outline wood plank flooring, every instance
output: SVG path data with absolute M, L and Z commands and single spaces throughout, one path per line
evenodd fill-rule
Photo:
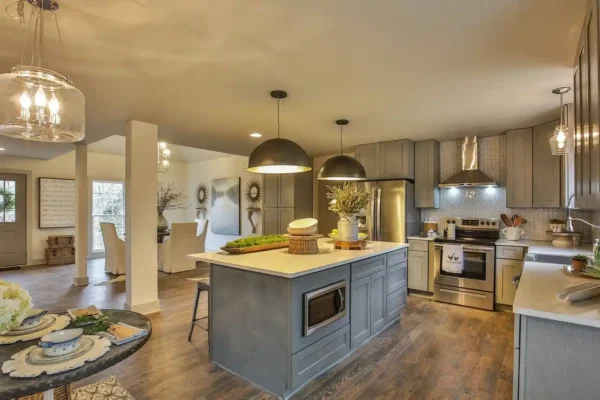
M 402 322 L 389 328 L 334 368 L 317 378 L 293 396 L 293 400 L 332 399 L 510 399 L 512 394 L 513 334 L 513 317 L 511 313 L 488 312 L 434 302 L 425 298 L 409 296 L 408 304 L 402 316 Z M 90 383 L 114 374 L 136 400 L 152 399 L 271 400 L 275 398 L 237 377 L 208 362 L 207 333 L 197 328 L 191 342 L 187 341 L 196 285 L 184 278 L 208 275 L 208 267 L 199 267 L 194 271 L 172 275 L 159 273 L 159 294 L 162 312 L 152 316 L 153 336 L 141 350 L 125 361 L 101 373 L 79 382 L 74 387 Z M 107 308 L 122 308 L 125 297 L 125 281 L 100 287 L 93 284 L 111 279 L 103 270 L 103 259 L 89 262 L 90 285 L 78 288 L 72 285 L 74 266 L 30 267 L 17 271 L 0 271 L 0 279 L 20 283 L 32 293 L 36 306 L 56 311 L 91 304 Z M 204 294 L 197 315 L 205 315 L 207 302 Z

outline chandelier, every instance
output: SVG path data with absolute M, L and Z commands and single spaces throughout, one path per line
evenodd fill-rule
M 167 143 L 163 142 L 158 142 L 157 147 L 157 171 L 163 173 L 167 172 L 170 164 L 169 159 L 171 155 L 171 151 L 167 148 Z
M 77 142 L 85 137 L 85 100 L 83 94 L 73 85 L 71 80 L 59 73 L 44 67 L 44 35 L 46 14 L 52 13 L 61 45 L 62 41 L 57 16 L 58 4 L 53 0 L 17 0 L 17 12 L 21 24 L 25 25 L 25 1 L 30 5 L 28 30 L 19 65 L 15 66 L 9 73 L 0 74 L 0 134 L 8 137 L 47 142 Z M 24 64 L 23 57 L 28 47 L 31 47 L 30 65 Z
M 568 126 L 564 125 L 563 116 L 564 112 L 563 103 L 563 95 L 570 91 L 570 87 L 562 87 L 552 90 L 553 93 L 560 95 L 560 123 L 555 129 L 553 136 L 549 140 L 551 148 L 552 155 L 564 155 L 567 150 L 567 142 L 569 138 L 569 131 Z

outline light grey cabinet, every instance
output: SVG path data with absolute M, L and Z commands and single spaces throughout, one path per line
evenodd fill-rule
M 495 303 L 512 306 L 516 293 L 516 289 L 511 281 L 515 276 L 520 274 L 522 270 L 523 258 L 527 252 L 527 248 L 516 246 L 496 246 L 496 269 L 495 292 Z
M 428 291 L 428 252 L 416 251 L 410 250 L 408 257 L 408 288 L 423 291 Z
M 294 208 L 278 208 L 278 233 L 287 233 L 287 227 L 295 218 Z
M 557 208 L 561 206 L 561 157 L 552 155 L 548 140 L 553 136 L 556 127 L 561 121 L 557 120 L 533 127 L 533 155 L 532 159 L 533 169 L 533 188 L 532 199 L 533 207 L 546 208 Z
M 296 179 L 295 174 L 283 174 L 279 175 L 278 190 L 278 207 L 292 208 L 295 204 L 295 183 Z
M 355 158 L 362 164 L 366 171 L 368 179 L 414 179 L 414 142 L 406 139 L 361 145 L 356 146 L 355 151 Z
M 267 235 L 276 234 L 279 232 L 279 213 L 277 208 L 268 208 L 264 207 L 262 211 L 262 217 L 263 222 L 262 231 L 263 235 Z
M 387 296 L 387 305 L 386 309 L 387 315 L 387 324 L 391 323 L 399 317 L 403 308 L 405 307 L 407 299 L 407 290 L 406 286 Z
M 350 319 L 351 333 L 351 347 L 356 348 L 368 340 L 371 335 L 370 331 L 371 327 L 371 322 L 370 313 L 371 309 L 370 305 L 371 291 L 371 277 L 367 276 L 351 283 L 351 315 Z
M 263 174 L 263 208 L 274 208 L 278 207 L 279 189 L 279 175 L 273 174 Z
M 381 271 L 372 275 L 371 276 L 371 286 L 370 309 L 370 333 L 373 335 L 381 331 L 386 325 L 386 302 L 387 296 L 386 271 Z
M 263 234 L 283 234 L 287 233 L 287 225 L 295 219 L 313 217 L 313 211 L 312 207 L 313 201 L 312 193 L 313 189 L 312 172 L 307 173 L 274 175 L 268 174 L 263 174 L 263 211 L 262 215 L 263 225 Z M 273 213 L 277 214 L 275 218 Z
M 439 187 L 440 179 L 440 145 L 438 141 L 434 140 L 423 141 L 415 142 L 415 159 L 414 163 L 415 175 L 415 206 L 419 208 L 439 208 L 440 204 L 440 191 Z
M 507 171 L 506 204 L 507 207 L 532 207 L 533 203 L 533 166 L 532 162 L 533 132 L 533 128 L 526 128 L 507 131 Z
M 371 143 L 373 144 L 358 145 L 355 149 L 354 155 L 357 160 L 362 164 L 366 171 L 367 179 L 379 179 L 379 143 Z

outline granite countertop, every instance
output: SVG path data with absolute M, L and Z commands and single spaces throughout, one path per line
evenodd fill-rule
M 551 241 L 540 241 L 526 240 L 512 241 L 504 239 L 500 239 L 495 242 L 496 245 L 506 246 L 527 247 L 529 252 L 527 253 L 536 254 L 563 255 L 568 256 L 579 254 L 592 255 L 592 244 L 584 244 L 578 248 L 573 248 L 569 249 L 553 247 Z
M 427 237 L 414 236 L 410 236 L 406 238 L 409 240 L 417 240 L 432 241 L 441 236 L 431 237 L 433 238 Z
M 368 242 L 366 250 L 344 250 L 334 249 L 332 239 L 319 239 L 318 245 L 320 250 L 319 254 L 305 255 L 290 254 L 286 248 L 260 252 L 234 255 L 223 251 L 193 254 L 187 255 L 191 259 L 260 273 L 288 278 L 294 278 L 375 256 L 408 247 L 408 244 L 385 242 Z
M 556 293 L 570 286 L 593 281 L 587 278 L 583 278 L 567 275 L 560 264 L 525 262 L 513 306 L 513 312 L 523 315 L 594 327 L 600 328 L 600 297 L 572 303 L 559 301 L 556 297 Z

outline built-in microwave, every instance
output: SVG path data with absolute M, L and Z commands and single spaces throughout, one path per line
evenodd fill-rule
M 304 293 L 304 304 L 303 308 L 304 322 L 304 336 L 308 336 L 320 329 L 347 315 L 345 303 L 347 287 L 346 281 L 344 280 L 333 284 L 310 292 Z

